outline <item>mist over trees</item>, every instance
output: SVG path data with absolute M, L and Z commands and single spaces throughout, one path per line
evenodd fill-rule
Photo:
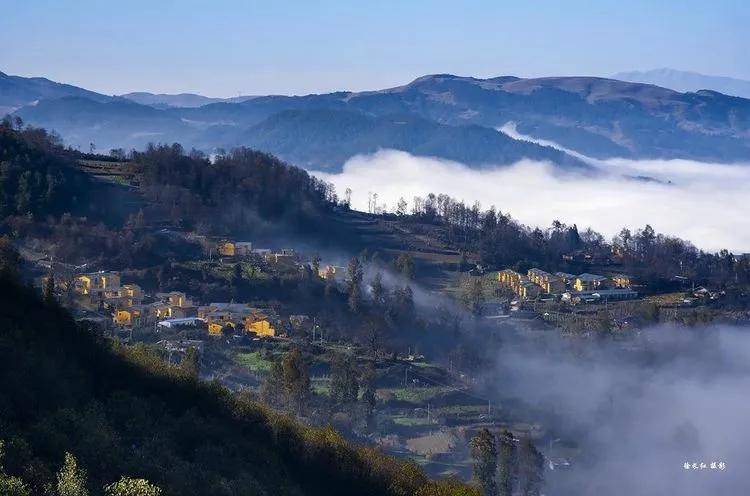
M 564 256 L 570 257 L 570 266 L 575 267 L 577 261 L 590 260 L 596 262 L 614 261 L 621 266 L 621 270 L 636 277 L 655 290 L 673 284 L 674 276 L 679 275 L 688 278 L 696 284 L 716 284 L 721 286 L 750 283 L 750 258 L 737 256 L 725 250 L 715 253 L 708 253 L 698 249 L 688 241 L 658 233 L 648 224 L 635 232 L 624 229 L 610 241 L 590 228 L 580 231 L 577 225 L 567 225 L 557 220 L 547 229 L 526 226 L 493 207 L 483 211 L 478 202 L 470 206 L 445 194 L 431 194 L 424 198 L 415 197 L 411 214 L 402 216 L 406 221 L 425 222 L 441 226 L 443 239 L 460 250 L 478 253 L 480 263 L 494 268 L 511 267 L 524 270 L 534 266 L 553 272 L 566 265 Z

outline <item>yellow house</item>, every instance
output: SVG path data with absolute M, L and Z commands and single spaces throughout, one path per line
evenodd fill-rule
M 518 285 L 515 290 L 519 297 L 525 299 L 531 299 L 535 298 L 539 295 L 540 291 L 539 286 L 529 281 L 525 280 Z
M 222 335 L 222 331 L 224 326 L 221 323 L 217 322 L 210 322 L 208 325 L 208 331 L 209 335 L 216 336 L 220 336 Z
M 575 278 L 575 282 L 573 286 L 576 291 L 589 291 L 598 289 L 604 286 L 607 280 L 607 278 L 603 276 L 589 273 L 584 273 Z
M 137 305 L 141 303 L 143 299 L 143 291 L 138 285 L 134 284 L 126 284 L 121 287 L 118 293 L 120 300 L 120 304 L 124 307 L 130 307 Z
M 235 244 L 229 241 L 224 241 L 226 242 L 219 243 L 217 249 L 218 253 L 223 256 L 234 257 L 236 253 Z
M 500 284 L 507 286 L 521 298 L 526 299 L 536 298 L 541 291 L 539 286 L 531 282 L 528 277 L 510 269 L 506 269 L 499 272 L 497 277 Z
M 171 308 L 168 304 L 162 303 L 153 303 L 151 306 L 153 314 L 156 319 L 166 319 L 172 317 L 172 313 Z
M 192 301 L 190 300 L 184 292 L 176 291 L 165 293 L 157 293 L 156 296 L 163 304 L 168 305 L 172 307 L 188 307 L 193 305 Z
M 137 325 L 140 321 L 141 313 L 140 309 L 132 308 L 128 308 L 126 309 L 121 309 L 116 311 L 113 317 L 113 321 L 115 325 L 122 326 L 130 326 Z
M 259 337 L 271 337 L 275 336 L 275 330 L 267 319 L 259 317 L 250 316 L 245 319 L 245 331 L 255 333 Z
M 81 294 L 88 295 L 90 292 L 92 285 L 92 277 L 88 275 L 77 276 L 76 280 L 78 289 Z
M 319 277 L 327 281 L 335 281 L 342 277 L 345 272 L 345 268 L 331 265 L 327 265 L 320 268 L 318 272 Z
M 108 290 L 112 290 L 115 291 L 120 289 L 120 275 L 116 272 L 101 272 L 86 274 L 77 277 L 76 280 L 77 289 L 81 294 L 88 295 L 96 293 L 101 293 Z
M 512 288 L 519 284 L 521 279 L 521 274 L 517 272 L 510 269 L 506 269 L 498 272 L 498 282 L 504 285 L 509 286 Z
M 630 288 L 632 284 L 632 281 L 630 276 L 623 274 L 617 274 L 613 276 L 612 275 L 611 279 L 613 283 L 616 288 Z
M 527 273 L 529 280 L 543 289 L 545 293 L 552 294 L 565 292 L 565 282 L 558 277 L 540 269 L 532 268 Z

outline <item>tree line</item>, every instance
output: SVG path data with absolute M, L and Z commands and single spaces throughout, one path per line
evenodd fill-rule
M 509 214 L 492 207 L 483 211 L 478 201 L 470 206 L 445 194 L 430 194 L 425 197 L 415 197 L 410 212 L 402 198 L 395 216 L 406 221 L 431 223 L 443 227 L 442 234 L 443 240 L 465 252 L 478 254 L 480 263 L 496 268 L 512 267 L 524 270 L 534 266 L 550 271 L 569 269 L 584 271 L 587 263 L 613 264 L 656 290 L 674 285 L 675 275 L 686 278 L 697 284 L 725 286 L 750 284 L 750 257 L 736 256 L 727 250 L 711 253 L 698 249 L 691 243 L 680 238 L 656 232 L 649 224 L 633 232 L 625 228 L 610 240 L 590 228 L 580 231 L 577 225 L 568 225 L 556 220 L 549 228 L 529 227 L 519 222 Z

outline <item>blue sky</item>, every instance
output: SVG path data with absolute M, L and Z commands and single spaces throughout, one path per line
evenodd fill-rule
M 619 71 L 666 67 L 750 79 L 750 2 L 743 0 L 685 1 L 630 0 L 505 2 L 501 1 L 322 1 L 176 1 L 0 0 L 0 71 L 27 76 L 39 75 L 110 94 L 140 90 L 158 92 L 196 92 L 212 96 L 231 96 L 239 94 L 300 94 L 336 90 L 376 89 L 402 84 L 427 73 L 450 73 L 475 76 L 610 75 Z

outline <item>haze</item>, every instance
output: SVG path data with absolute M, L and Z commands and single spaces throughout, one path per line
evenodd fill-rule
M 444 193 L 470 204 L 478 200 L 485 208 L 493 205 L 528 225 L 546 227 L 555 219 L 581 227 L 591 227 L 610 238 L 624 227 L 634 229 L 650 224 L 658 231 L 688 239 L 700 248 L 708 250 L 730 249 L 736 252 L 750 252 L 750 207 L 747 202 L 747 185 L 750 181 L 750 167 L 740 164 L 734 165 L 707 163 L 684 160 L 638 160 L 614 159 L 599 161 L 583 157 L 603 173 L 594 175 L 562 174 L 550 164 L 526 160 L 478 170 L 457 162 L 416 156 L 400 151 L 384 150 L 372 155 L 352 157 L 345 165 L 342 174 L 315 174 L 333 184 L 340 193 L 351 188 L 353 208 L 366 211 L 368 207 L 368 193 L 378 193 L 378 206 L 393 210 L 401 196 L 412 206 L 413 197 Z M 647 176 L 661 182 L 634 179 L 638 176 Z

